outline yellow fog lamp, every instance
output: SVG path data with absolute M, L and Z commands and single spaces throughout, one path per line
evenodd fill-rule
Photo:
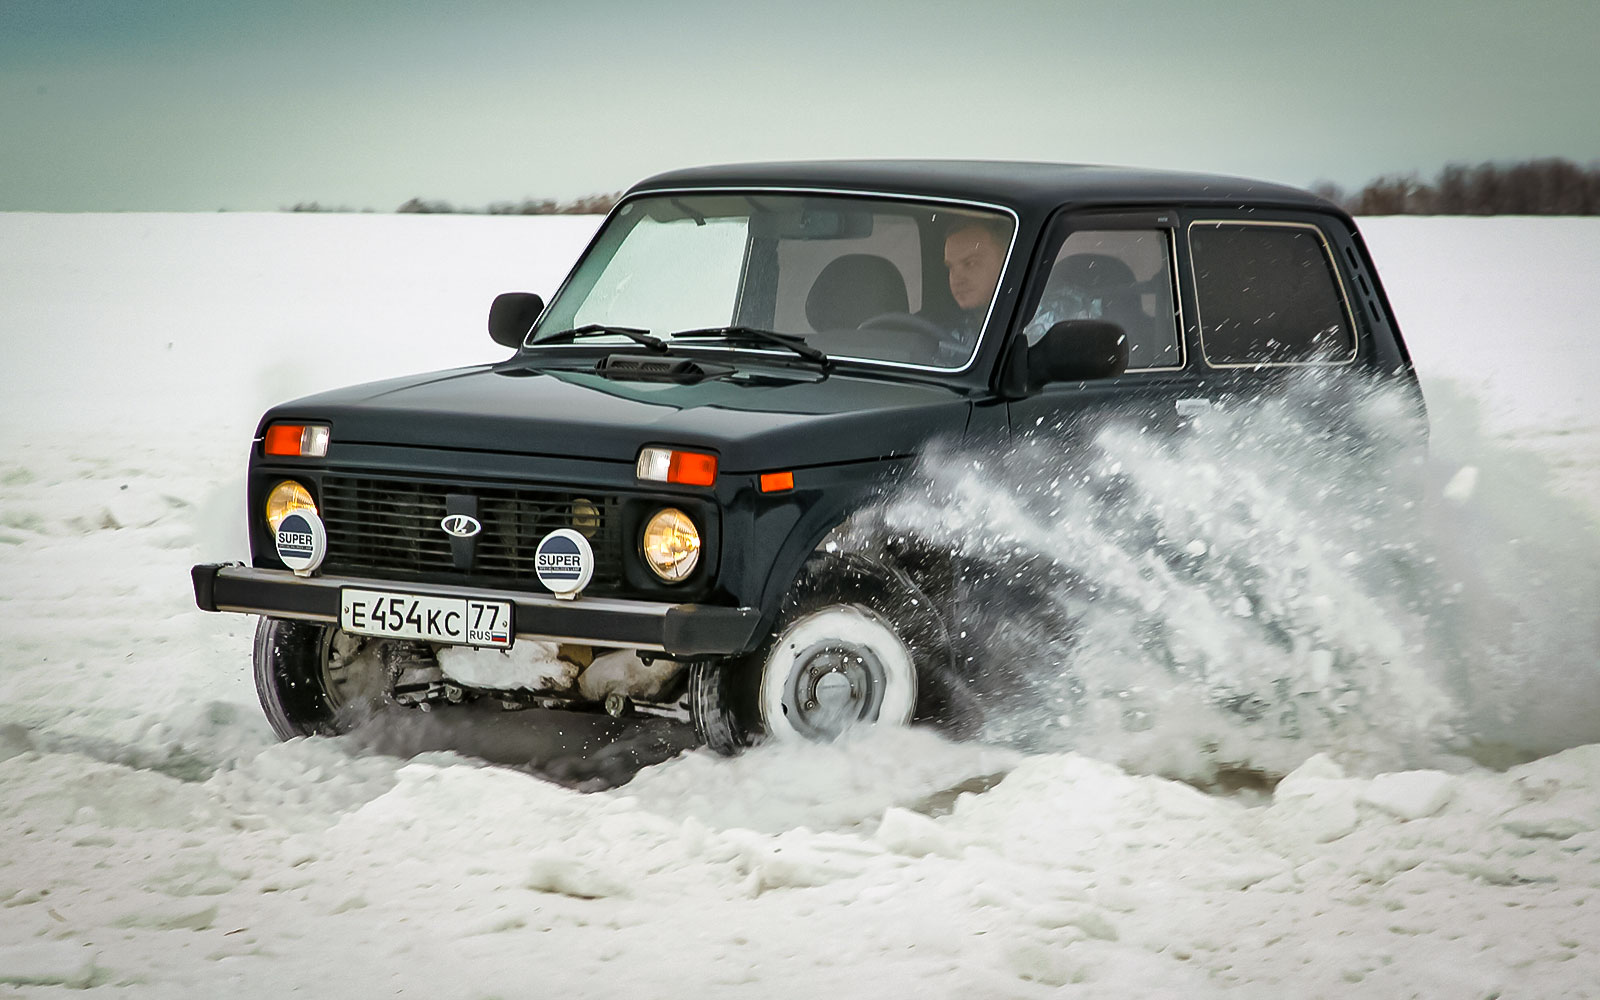
M 664 508 L 650 518 L 643 531 L 642 548 L 646 563 L 657 576 L 669 583 L 682 581 L 692 572 L 698 562 L 701 546 L 701 539 L 697 528 L 688 515 L 675 508 Z
M 308 490 L 300 483 L 290 480 L 285 480 L 273 487 L 268 496 L 265 507 L 266 518 L 272 530 L 276 532 L 282 521 L 290 514 L 296 511 L 306 511 L 314 515 L 317 514 L 317 508 Z
M 571 527 L 586 537 L 592 540 L 600 525 L 600 512 L 598 507 L 588 499 L 579 498 L 572 501 L 569 512 Z

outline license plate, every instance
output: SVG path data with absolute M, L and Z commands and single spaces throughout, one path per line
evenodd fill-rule
M 503 648 L 510 647 L 513 640 L 511 604 L 506 602 L 409 594 L 344 588 L 341 592 L 341 628 L 346 632 L 374 636 L 417 639 L 448 644 Z

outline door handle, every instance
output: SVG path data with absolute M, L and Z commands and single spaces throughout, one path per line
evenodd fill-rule
M 1180 417 L 1191 418 L 1210 411 L 1215 407 L 1208 398 L 1192 397 L 1178 399 L 1175 404 L 1177 413 Z

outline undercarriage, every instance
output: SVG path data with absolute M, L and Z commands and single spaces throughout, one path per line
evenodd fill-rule
M 562 643 L 523 642 L 511 650 L 441 647 L 422 642 L 349 637 L 342 656 L 353 662 L 375 658 L 378 669 L 372 673 L 380 686 L 378 697 L 393 705 L 427 711 L 444 704 L 493 703 L 506 712 L 537 708 L 600 712 L 619 718 L 635 714 L 688 719 L 683 697 L 687 673 L 683 664 L 631 650 Z M 329 671 L 336 669 L 330 655 Z
M 353 635 L 331 625 L 263 617 L 257 631 L 255 663 L 258 690 L 272 725 L 282 738 L 349 732 L 379 713 L 414 711 L 426 713 L 448 706 L 472 706 L 481 711 L 513 712 L 536 708 L 605 714 L 615 718 L 651 716 L 688 721 L 684 700 L 688 672 L 684 664 L 640 651 L 523 639 L 507 650 L 436 645 L 414 640 L 383 639 Z

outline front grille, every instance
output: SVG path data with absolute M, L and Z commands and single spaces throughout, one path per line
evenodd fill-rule
M 542 538 L 557 527 L 577 528 L 589 538 L 597 563 L 587 593 L 602 595 L 618 593 L 623 584 L 620 502 L 616 496 L 529 487 L 510 488 L 389 479 L 324 476 L 322 483 L 321 512 L 328 534 L 327 572 L 427 581 L 455 580 L 485 586 L 541 587 L 534 572 L 535 549 Z M 448 493 L 475 496 L 482 530 L 474 539 L 475 555 L 471 571 L 457 569 L 450 538 L 441 528 Z

